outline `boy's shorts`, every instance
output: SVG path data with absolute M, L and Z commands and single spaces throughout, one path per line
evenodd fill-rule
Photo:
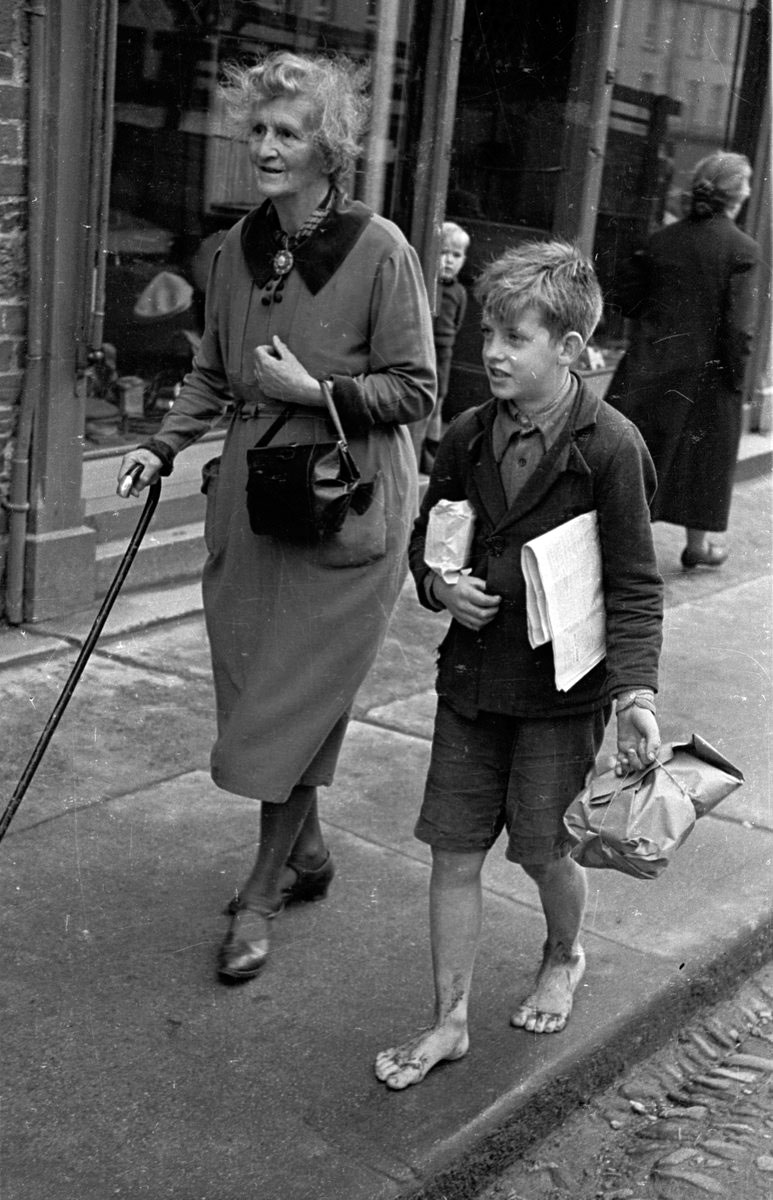
M 600 748 L 611 709 L 548 719 L 534 719 L 482 712 L 474 720 L 460 716 L 441 698 L 438 703 L 430 764 L 422 807 L 414 832 L 416 837 L 436 848 L 461 852 L 487 851 L 505 827 L 508 832 L 507 859 L 524 864 L 543 864 L 565 856 L 573 844 L 563 824 L 563 813 L 582 786 Z

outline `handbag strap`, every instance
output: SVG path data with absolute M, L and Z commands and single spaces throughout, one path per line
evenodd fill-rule
M 283 426 L 288 421 L 295 411 L 296 406 L 288 404 L 272 423 L 263 435 L 255 444 L 255 448 L 267 446 Z
M 334 426 L 340 442 L 344 451 L 348 451 L 348 445 L 338 413 L 333 400 L 332 389 L 328 381 L 320 380 L 319 385 L 331 420 Z M 298 405 L 287 405 L 272 423 L 263 435 L 255 444 L 255 448 L 267 446 L 297 410 Z
M 348 450 L 347 440 L 336 408 L 333 399 L 332 388 L 329 382 L 325 380 L 320 380 L 319 382 L 322 395 L 328 409 L 328 412 L 337 433 L 339 441 L 344 451 Z

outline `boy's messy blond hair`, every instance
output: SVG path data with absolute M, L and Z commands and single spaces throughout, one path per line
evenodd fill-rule
M 571 331 L 577 331 L 586 343 L 599 322 L 603 307 L 602 294 L 592 263 L 575 245 L 561 240 L 527 241 L 509 249 L 485 268 L 477 280 L 474 293 L 485 313 L 490 314 L 499 324 L 512 325 L 526 308 L 537 309 L 553 339 L 560 339 Z

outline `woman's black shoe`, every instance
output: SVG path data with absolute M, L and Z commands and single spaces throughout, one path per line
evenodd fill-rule
M 296 875 L 295 881 L 283 890 L 283 897 L 285 904 L 318 900 L 325 897 L 335 873 L 335 867 L 329 851 L 326 858 L 318 868 L 308 870 L 288 861 L 287 865 Z
M 268 922 L 276 916 L 282 906 L 272 912 L 239 903 L 232 915 L 229 929 L 219 951 L 218 970 L 220 978 L 231 982 L 252 979 L 267 961 L 269 949 L 269 933 Z
M 692 569 L 700 565 L 711 567 L 719 567 L 725 562 L 728 556 L 728 551 L 725 547 L 708 543 L 704 551 L 693 551 L 686 546 L 681 556 L 681 563 L 684 568 Z
M 293 882 L 282 889 L 282 905 L 312 901 L 325 898 L 335 872 L 334 862 L 329 852 L 320 867 L 309 870 L 289 862 L 285 864 L 297 875 Z M 233 916 L 240 911 L 240 899 L 238 891 L 224 909 L 226 915 Z

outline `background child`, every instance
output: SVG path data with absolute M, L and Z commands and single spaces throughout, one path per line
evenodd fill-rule
M 587 892 L 585 873 L 571 858 L 562 816 L 594 763 L 614 699 L 617 707 L 617 773 L 652 762 L 660 744 L 654 704 L 662 627 L 662 587 L 652 541 L 648 503 L 655 489 L 655 470 L 634 425 L 591 394 L 571 369 L 601 316 L 601 293 L 591 264 L 571 244 L 535 241 L 510 250 L 484 271 L 475 290 L 483 310 L 483 361 L 493 398 L 456 418 L 441 443 L 410 545 L 411 566 L 422 604 L 435 610 L 446 608 L 453 618 L 439 653 L 437 709 L 431 759 L 416 836 L 431 845 L 430 928 L 435 989 L 435 1022 L 405 1042 L 378 1055 L 375 1074 L 390 1088 L 401 1089 L 420 1081 L 437 1061 L 461 1058 L 468 1050 L 467 1007 L 482 912 L 481 870 L 487 853 L 504 827 L 507 832 L 506 858 L 520 864 L 537 885 L 547 927 L 544 955 L 532 992 L 515 1008 L 510 1023 L 538 1034 L 563 1030 L 586 962 L 579 939 Z M 532 649 L 529 645 L 520 552 L 524 542 L 584 512 L 597 510 L 603 570 L 608 656 L 567 692 L 556 691 L 551 644 Z M 424 543 L 429 512 L 441 498 L 470 501 L 477 515 L 469 574 L 451 586 L 424 565 Z
M 465 316 L 467 304 L 467 291 L 457 277 L 465 261 L 471 238 L 460 226 L 452 222 L 444 222 L 442 227 L 435 315 L 433 323 L 433 332 L 437 364 L 438 393 L 435 406 L 429 418 L 412 426 L 419 470 L 430 473 L 443 429 L 442 408 L 448 389 L 454 343 Z

